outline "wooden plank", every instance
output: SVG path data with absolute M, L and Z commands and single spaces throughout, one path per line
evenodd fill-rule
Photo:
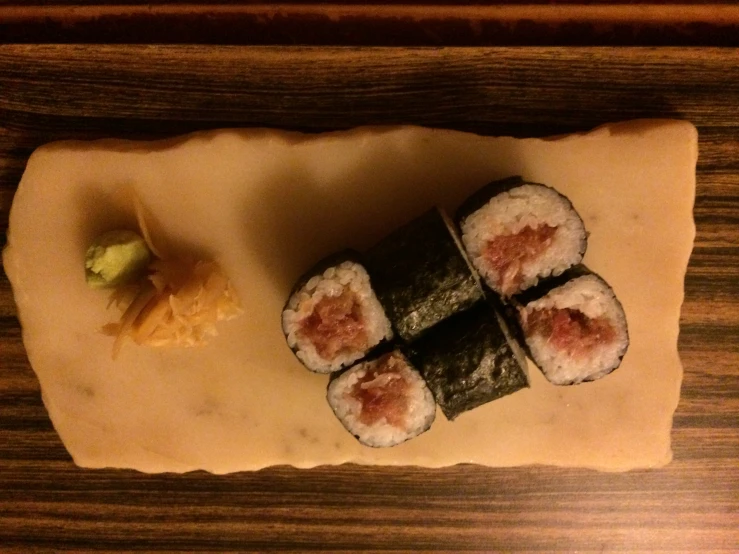
M 165 43 L 248 44 L 381 45 L 412 46 L 447 45 L 472 46 L 495 45 L 696 45 L 739 46 L 739 8 L 727 0 L 712 2 L 642 2 L 591 0 L 571 2 L 517 1 L 513 3 L 446 1 L 392 3 L 387 1 L 364 3 L 353 0 L 346 2 L 259 2 L 209 1 L 205 3 L 126 0 L 114 3 L 66 0 L 36 0 L 29 3 L 10 0 L 0 0 L 0 37 L 6 42 Z
M 231 5 L 266 7 L 296 6 L 327 7 L 338 5 L 369 9 L 373 7 L 398 6 L 399 3 L 392 0 L 373 0 L 369 2 L 362 0 L 325 0 L 318 2 L 314 0 L 283 0 L 272 2 L 265 2 L 261 0 L 200 0 L 196 2 L 189 0 L 116 0 L 112 3 L 101 0 L 28 0 L 23 2 L 18 0 L 0 0 L 0 6 L 35 6 L 42 7 L 65 6 L 134 6 L 147 5 L 155 7 L 172 5 L 197 7 L 202 6 L 233 6 Z M 710 6 L 732 4 L 731 0 L 556 0 L 508 0 L 504 1 L 492 0 L 403 0 L 402 6 L 425 8 L 442 7 L 474 7 L 480 9 L 500 7 L 512 8 L 518 6 L 546 5 L 550 7 L 581 7 L 599 5 L 621 6 L 625 9 L 641 6 L 671 5 L 688 6 Z
M 201 121 L 199 128 L 207 127 L 209 122 L 283 127 L 296 125 L 307 130 L 348 127 L 366 122 L 385 124 L 418 121 L 442 127 L 450 122 L 467 130 L 498 128 L 519 136 L 558 129 L 571 130 L 610 121 L 646 117 L 681 117 L 701 122 L 701 126 L 726 127 L 735 125 L 739 86 L 739 55 L 735 49 L 696 48 L 574 49 L 541 48 L 457 49 L 386 49 L 262 48 L 175 46 L 7 45 L 0 47 L 1 86 L 0 107 L 7 126 L 22 126 L 28 117 L 72 118 L 62 123 L 64 129 L 84 122 L 74 118 L 102 119 L 102 130 L 136 130 L 137 120 Z M 90 81 L 90 66 L 101 73 Z
M 739 551 L 739 281 L 739 111 L 739 51 L 732 49 L 568 49 L 544 48 L 421 49 L 240 48 L 236 47 L 0 45 L 0 232 L 4 232 L 13 191 L 31 150 L 42 143 L 62 138 L 155 137 L 226 125 L 266 125 L 315 131 L 371 123 L 413 123 L 487 133 L 537 136 L 585 129 L 609 121 L 634 117 L 679 117 L 693 120 L 700 132 L 695 250 L 688 271 L 679 345 L 686 375 L 673 431 L 674 461 L 664 469 L 617 474 L 549 468 L 488 469 L 468 465 L 442 469 L 340 467 L 299 470 L 284 467 L 220 477 L 202 473 L 148 476 L 129 471 L 78 469 L 73 465 L 47 418 L 36 380 L 26 359 L 8 281 L 0 275 L 0 539 L 4 551 L 49 550 L 247 551 L 376 550 L 389 547 L 401 551 L 592 550 Z

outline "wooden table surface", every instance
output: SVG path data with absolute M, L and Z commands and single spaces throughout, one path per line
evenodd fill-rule
M 27 43 L 151 43 L 277 45 L 483 46 L 500 45 L 544 45 L 739 46 L 739 5 L 733 0 L 461 0 L 322 0 L 282 0 L 274 2 L 245 0 L 0 0 L 0 42 Z
M 673 422 L 674 461 L 665 468 L 617 474 L 544 467 L 492 469 L 466 465 L 437 470 L 347 466 L 299 470 L 283 467 L 219 477 L 203 473 L 150 475 L 118 470 L 85 470 L 75 467 L 54 431 L 40 398 L 39 386 L 26 358 L 9 282 L 0 276 L 0 551 L 63 550 L 228 551 L 309 550 L 486 551 L 739 551 L 739 51 L 731 48 L 444 48 L 440 49 L 163 46 L 4 45 L 0 47 L 0 229 L 5 230 L 13 194 L 31 150 L 48 141 L 65 138 L 166 136 L 191 130 L 227 126 L 266 126 L 316 131 L 366 124 L 412 123 L 485 133 L 536 136 L 588 129 L 604 122 L 643 117 L 686 118 L 697 125 L 701 137 L 695 217 L 698 232 L 686 280 L 679 349 L 685 370 L 681 399 Z

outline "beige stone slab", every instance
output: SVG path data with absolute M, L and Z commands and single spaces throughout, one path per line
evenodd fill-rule
M 33 153 L 14 200 L 3 259 L 18 305 L 25 345 L 54 425 L 77 464 L 86 467 L 126 467 L 148 472 L 205 470 L 221 474 L 285 463 L 301 467 L 348 462 L 437 467 L 468 462 L 492 466 L 546 464 L 616 471 L 665 465 L 671 459 L 670 432 L 683 374 L 676 346 L 685 272 L 695 233 L 692 210 L 695 195 L 696 129 L 687 122 L 659 120 L 615 124 L 584 134 L 548 139 L 496 138 L 414 127 L 362 129 L 319 136 L 264 130 L 222 130 L 155 143 L 115 141 L 53 143 Z M 294 279 L 319 257 L 347 246 L 361 249 L 436 203 L 453 210 L 468 194 L 486 182 L 515 174 L 553 186 L 573 200 L 591 235 L 585 262 L 610 282 L 625 307 L 632 344 L 619 370 L 599 381 L 572 387 L 551 386 L 531 365 L 531 388 L 488 404 L 448 422 L 440 412 L 430 432 L 390 450 L 361 447 L 334 418 L 325 400 L 327 377 L 309 373 L 294 359 L 280 332 L 280 311 Z M 126 344 L 118 360 L 111 360 L 112 340 L 98 332 L 116 313 L 106 310 L 106 292 L 89 289 L 84 283 L 83 261 L 86 244 L 99 232 L 133 222 L 133 208 L 120 191 L 132 186 L 155 218 L 160 239 L 216 258 L 232 279 L 246 309 L 243 317 L 220 324 L 221 334 L 203 349 L 153 349 Z

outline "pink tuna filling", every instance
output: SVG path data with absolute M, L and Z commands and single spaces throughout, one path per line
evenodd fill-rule
M 550 246 L 557 228 L 545 224 L 534 228 L 526 226 L 517 233 L 497 236 L 486 244 L 482 254 L 487 264 L 499 274 L 497 286 L 504 295 L 516 293 L 523 279 L 522 269 L 525 264 L 534 260 L 543 254 Z
M 352 388 L 348 394 L 362 404 L 362 409 L 357 418 L 366 425 L 374 425 L 384 418 L 388 424 L 401 429 L 405 428 L 405 417 L 409 409 L 409 401 L 408 397 L 411 385 L 402 374 L 404 362 L 392 354 L 387 354 L 378 360 L 375 366 L 366 373 Z
M 616 330 L 606 317 L 589 318 L 579 310 L 566 308 L 562 309 L 549 308 L 533 310 L 527 317 L 524 326 L 527 334 L 537 334 L 545 338 L 551 346 L 558 350 L 563 351 L 573 358 L 583 358 L 591 354 L 597 346 L 613 343 L 617 336 Z
M 331 360 L 341 353 L 363 351 L 368 347 L 368 339 L 362 312 L 362 307 L 353 291 L 345 289 L 341 295 L 333 297 L 326 296 L 317 302 L 311 314 L 300 323 L 299 335 L 310 341 L 323 359 Z

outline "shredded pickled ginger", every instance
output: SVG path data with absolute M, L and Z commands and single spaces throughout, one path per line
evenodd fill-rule
M 143 237 L 155 257 L 148 267 L 146 276 L 137 282 L 119 286 L 111 294 L 109 306 L 114 305 L 122 311 L 119 321 L 105 325 L 102 332 L 114 337 L 113 358 L 117 357 L 126 339 L 130 339 L 136 344 L 157 347 L 191 347 L 205 345 L 209 338 L 217 335 L 216 322 L 232 319 L 242 313 L 240 302 L 230 281 L 216 262 L 207 260 L 167 256 L 154 245 L 144 217 L 144 209 L 139 199 L 134 196 L 137 220 Z

